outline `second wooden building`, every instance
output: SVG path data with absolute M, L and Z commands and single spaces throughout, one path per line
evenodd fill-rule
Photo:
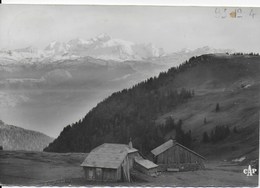
M 170 139 L 170 140 L 159 146 L 151 151 L 151 152 L 153 156 L 153 161 L 161 167 L 159 168 L 163 171 L 167 170 L 176 169 L 179 171 L 195 170 L 204 168 L 204 162 L 205 158 L 199 154 L 184 146 L 180 144 L 174 140 Z

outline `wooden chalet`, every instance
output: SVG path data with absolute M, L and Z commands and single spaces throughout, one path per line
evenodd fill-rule
M 81 165 L 84 170 L 86 179 L 94 181 L 126 181 L 130 182 L 130 166 L 134 164 L 129 161 L 133 159 L 131 159 L 137 151 L 136 149 L 130 148 L 126 145 L 122 144 L 114 144 L 104 143 L 91 151 L 84 161 Z M 128 154 L 132 154 L 129 159 Z
M 148 175 L 154 175 L 157 173 L 157 169 L 158 165 L 154 164 L 154 163 L 143 158 L 136 149 L 132 147 L 131 140 L 129 145 L 121 144 L 117 144 L 105 143 L 99 146 L 92 150 L 81 165 L 83 167 L 85 174 L 85 178 L 90 181 L 109 181 L 113 182 L 120 181 L 124 181 L 131 182 L 130 175 L 130 170 L 135 169 L 139 171 Z
M 194 151 L 180 144 L 174 140 L 171 139 L 151 151 L 151 152 L 153 156 L 153 161 L 160 166 L 159 170 L 163 171 L 167 170 L 170 171 L 174 171 L 174 170 L 178 171 L 182 171 L 195 170 L 204 168 L 204 162 L 205 158 Z

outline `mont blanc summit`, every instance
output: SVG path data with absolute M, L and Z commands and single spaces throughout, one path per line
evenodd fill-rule
M 46 62 L 46 58 L 50 62 L 58 60 L 70 59 L 73 58 L 87 57 L 87 56 L 99 59 L 106 60 L 122 61 L 133 60 L 140 61 L 162 56 L 165 54 L 163 48 L 158 48 L 151 44 L 136 43 L 119 39 L 115 39 L 106 34 L 102 34 L 93 38 L 87 39 L 76 38 L 71 40 L 67 42 L 54 41 L 47 45 L 43 50 L 32 47 L 28 47 L 20 49 L 10 50 L 0 50 L 0 61 L 6 63 L 11 62 L 20 61 L 28 63 L 37 62 Z
M 65 53 L 81 56 L 88 56 L 100 59 L 107 60 L 125 61 L 126 60 L 144 60 L 149 58 L 158 57 L 164 55 L 164 50 L 156 47 L 152 44 L 138 44 L 120 39 L 114 39 L 109 36 L 110 35 L 102 34 L 95 37 L 87 40 L 79 38 L 73 39 L 66 43 L 60 43 L 56 42 L 49 45 L 46 50 L 57 52 L 63 51 Z

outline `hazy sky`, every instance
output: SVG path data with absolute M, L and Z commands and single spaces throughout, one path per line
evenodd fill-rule
M 241 51 L 260 51 L 260 9 L 253 8 L 254 18 L 250 17 L 251 8 L 242 8 L 242 18 L 230 18 L 229 13 L 236 8 L 227 8 L 227 18 L 219 18 L 225 17 L 224 8 L 217 9 L 212 7 L 204 8 L 157 7 L 131 6 L 76 6 L 24 5 L 1 5 L 0 10 L 0 48 L 18 48 L 32 46 L 43 48 L 53 41 L 56 40 L 65 42 L 71 39 L 79 37 L 86 39 L 93 37 L 101 33 L 105 33 L 109 35 L 113 38 L 118 38 L 139 43 L 152 43 L 159 47 L 164 48 L 166 52 L 170 52 L 177 51 L 183 48 L 190 48 L 192 49 L 208 45 L 215 48 L 230 48 Z

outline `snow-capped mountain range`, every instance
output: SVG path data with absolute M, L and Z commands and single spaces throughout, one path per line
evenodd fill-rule
M 66 43 L 57 41 L 51 42 L 45 49 L 41 50 L 36 48 L 30 47 L 25 48 L 21 49 L 11 50 L 0 50 L 0 63 L 4 64 L 16 61 L 28 63 L 43 62 L 50 62 L 58 60 L 71 59 L 75 59 L 88 56 L 98 59 L 120 61 L 135 60 L 139 61 L 144 60 L 151 58 L 163 56 L 164 52 L 162 48 L 157 48 L 152 44 L 138 44 L 131 42 L 119 39 L 113 39 L 109 36 L 105 34 L 102 34 L 88 40 L 78 38 L 71 40 Z
M 10 50 L 0 50 L 0 65 L 7 65 L 15 63 L 23 64 L 30 64 L 45 63 L 46 64 L 58 61 L 69 60 L 79 60 L 84 58 L 89 57 L 106 61 L 111 60 L 118 62 L 129 61 L 137 61 L 152 62 L 158 64 L 172 64 L 173 67 L 179 64 L 193 56 L 212 53 L 219 53 L 234 52 L 234 50 L 224 49 L 219 49 L 211 48 L 207 46 L 203 47 L 193 50 L 187 49 L 183 49 L 179 51 L 167 54 L 166 54 L 162 48 L 158 48 L 151 44 L 139 44 L 119 39 L 114 39 L 104 33 L 95 37 L 87 40 L 78 38 L 66 42 L 53 41 L 43 49 L 38 49 L 33 47 L 29 47 L 20 49 Z

